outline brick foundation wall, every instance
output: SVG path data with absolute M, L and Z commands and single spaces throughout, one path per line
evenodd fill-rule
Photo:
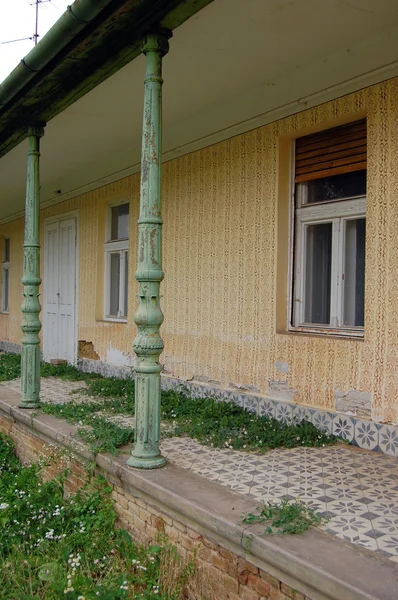
M 246 559 L 236 555 L 219 545 L 204 537 L 190 527 L 143 501 L 134 497 L 120 486 L 110 483 L 113 489 L 112 494 L 119 525 L 127 530 L 137 542 L 144 544 L 155 543 L 160 534 L 166 536 L 176 547 L 180 555 L 188 561 L 195 562 L 203 585 L 203 598 L 218 600 L 311 600 L 256 566 Z M 15 441 L 17 454 L 23 464 L 30 464 L 50 455 L 57 456 L 57 450 L 52 443 L 33 432 L 27 427 L 1 415 L 0 420 L 0 432 L 7 434 Z M 67 463 L 70 473 L 65 489 L 67 493 L 74 493 L 82 487 L 87 479 L 87 474 L 84 464 L 77 458 L 68 456 Z M 45 469 L 45 477 L 53 477 L 64 465 L 59 458 Z

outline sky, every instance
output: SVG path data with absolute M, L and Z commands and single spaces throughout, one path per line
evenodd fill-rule
M 13 40 L 32 37 L 35 29 L 35 0 L 0 0 L 0 82 L 4 80 L 20 61 L 34 46 L 34 40 L 17 41 L 10 43 L 3 43 Z M 39 9 L 39 28 L 38 26 L 39 40 L 44 35 L 66 10 L 67 6 L 73 3 L 73 0 L 53 0 L 45 2 L 40 0 Z

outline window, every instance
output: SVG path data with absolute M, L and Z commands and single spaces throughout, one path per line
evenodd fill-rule
M 295 273 L 293 291 L 292 321 L 295 329 L 309 331 L 327 330 L 337 333 L 347 333 L 351 335 L 363 335 L 364 320 L 366 202 L 366 120 L 358 122 L 301 138 L 296 140 L 295 166 L 295 238 L 294 251 Z
M 2 312 L 7 313 L 9 312 L 9 296 L 10 274 L 10 238 L 4 238 L 3 241 L 2 266 Z
M 128 296 L 128 274 L 129 222 L 129 204 L 120 204 L 120 205 L 109 207 L 108 219 L 107 238 L 105 245 L 105 318 L 126 320 L 127 316 Z

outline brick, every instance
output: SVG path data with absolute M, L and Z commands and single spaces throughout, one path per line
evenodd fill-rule
M 248 575 L 247 571 L 244 571 L 240 573 L 237 573 L 236 577 L 238 582 L 244 585 L 246 585 L 248 581 Z
M 240 594 L 231 593 L 233 592 L 228 592 L 228 599 L 231 600 L 241 600 L 241 596 L 238 595 Z
M 228 564 L 226 560 L 217 553 L 213 552 L 210 559 L 212 564 L 216 567 L 222 571 L 227 572 L 228 568 Z
M 203 540 L 203 544 L 208 548 L 213 551 L 217 552 L 219 548 L 220 547 L 213 542 L 205 538 Z
M 168 538 L 173 542 L 178 542 L 179 538 L 179 532 L 172 527 L 168 525 L 165 525 L 165 533 Z
M 113 490 L 111 494 L 111 496 L 115 501 L 115 502 L 123 508 L 126 509 L 128 509 L 128 502 L 126 498 L 121 494 L 120 493 Z
M 229 561 L 235 561 L 236 559 L 236 555 L 235 555 L 231 552 L 221 547 L 219 547 L 219 554 L 224 558 Z
M 260 577 L 269 583 L 276 588 L 280 588 L 280 581 L 265 571 L 261 569 L 259 569 L 259 573 Z
M 219 582 L 221 573 L 217 568 L 211 565 L 210 566 L 206 565 L 204 568 L 206 575 L 207 576 L 214 582 Z
M 258 593 L 252 589 L 246 586 L 240 584 L 239 589 L 239 597 L 243 600 L 260 600 L 260 597 Z
M 282 582 L 280 588 L 282 593 L 289 598 L 293 600 L 305 600 L 305 596 L 299 592 L 298 592 L 289 586 Z
M 187 530 L 186 526 L 181 523 L 177 521 L 174 521 L 173 526 L 174 524 L 174 527 L 183 533 L 186 533 L 187 531 Z
M 195 531 L 189 528 L 187 528 L 187 534 L 190 538 L 198 541 L 202 541 L 203 537 L 202 535 Z
M 248 576 L 248 581 L 247 585 L 254 590 L 261 596 L 269 596 L 270 592 L 270 584 L 262 579 L 257 575 L 250 573 Z
M 259 570 L 256 566 L 239 556 L 238 561 L 238 567 L 239 571 L 247 571 L 254 574 L 258 574 Z
M 147 504 L 143 501 L 138 498 L 134 498 L 135 503 L 140 507 L 144 509 L 147 509 Z
M 281 593 L 279 588 L 271 587 L 270 592 L 270 593 L 267 600 L 280 600 L 281 596 L 280 597 Z
M 134 519 L 133 515 L 127 510 L 120 506 L 117 507 L 117 512 L 120 518 L 121 518 L 125 521 L 130 522 L 128 523 L 133 523 Z
M 200 542 L 196 540 L 186 536 L 182 536 L 184 537 L 181 537 L 181 543 L 184 548 L 191 551 L 197 551 L 200 545 Z
M 220 580 L 222 584 L 227 590 L 232 592 L 234 593 L 238 593 L 239 585 L 236 579 L 226 573 L 221 573 L 221 575 Z
M 145 529 L 145 533 L 149 536 L 151 543 L 155 543 L 158 538 L 159 533 L 156 528 L 153 527 L 147 523 Z
M 215 583 L 213 586 L 213 598 L 219 600 L 229 600 L 229 592 L 219 583 Z
M 211 550 L 208 548 L 203 544 L 202 544 L 198 547 L 197 551 L 197 555 L 198 559 L 208 562 L 210 561 L 211 554 Z

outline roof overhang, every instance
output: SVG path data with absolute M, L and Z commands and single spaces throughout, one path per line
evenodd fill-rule
M 0 86 L 0 157 L 8 152 L 25 138 L 28 124 L 34 122 L 47 122 L 131 61 L 140 54 L 142 36 L 151 31 L 161 29 L 173 30 L 213 0 L 76 0 L 53 27 Z
M 26 142 L 21 142 L 27 122 L 33 119 L 48 121 L 41 146 L 41 198 L 43 206 L 64 200 L 139 170 L 142 124 L 144 57 L 139 55 L 141 35 L 155 27 L 174 29 L 169 53 L 164 60 L 164 134 L 163 139 L 164 161 L 367 86 L 398 75 L 398 5 L 395 0 L 328 1 L 308 0 L 218 0 L 210 1 L 112 0 L 112 12 L 107 5 L 0 111 L 0 149 L 7 152 L 0 160 L 0 221 L 13 219 L 23 211 L 26 170 Z

